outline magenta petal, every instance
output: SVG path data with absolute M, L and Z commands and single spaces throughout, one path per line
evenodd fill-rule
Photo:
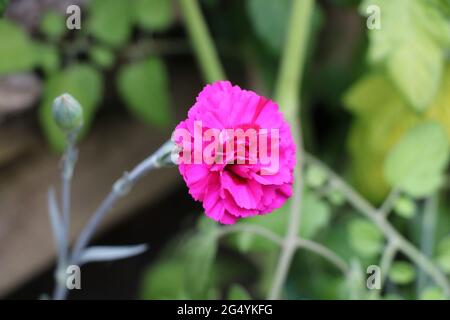
M 279 153 L 277 164 L 271 175 L 264 175 L 267 164 L 258 158 L 260 153 L 250 155 L 248 142 L 240 145 L 245 147 L 245 153 L 240 160 L 257 160 L 238 165 L 235 161 L 239 155 L 235 152 L 226 155 L 225 162 L 204 164 L 180 163 L 179 169 L 193 198 L 202 202 L 207 216 L 223 224 L 234 224 L 238 219 L 261 214 L 266 214 L 283 205 L 288 198 L 292 195 L 293 175 L 296 162 L 296 147 L 288 124 L 280 111 L 276 103 L 251 91 L 242 89 L 226 81 L 219 81 L 204 87 L 198 96 L 195 103 L 188 112 L 188 118 L 178 125 L 176 129 L 184 129 L 183 133 L 189 133 L 188 137 L 194 137 L 194 130 L 196 121 L 202 121 L 203 133 L 208 129 L 240 129 L 244 131 L 250 128 L 256 130 L 264 129 L 266 133 L 274 129 L 278 130 L 279 139 L 275 145 L 270 144 L 270 153 L 274 147 Z M 220 141 L 222 145 L 231 141 L 226 133 Z M 193 138 L 187 142 L 187 152 L 193 149 Z M 203 150 L 194 150 L 198 155 Z M 215 156 L 221 155 L 215 149 Z M 204 140 L 201 146 L 208 145 Z M 263 131 L 258 132 L 262 137 Z
M 262 196 L 262 192 L 261 185 L 253 180 L 249 179 L 243 180 L 245 179 L 238 178 L 226 171 L 224 171 L 221 178 L 221 182 L 224 189 L 228 190 L 234 199 L 237 205 L 243 208 L 250 209 L 255 209 L 257 206 Z

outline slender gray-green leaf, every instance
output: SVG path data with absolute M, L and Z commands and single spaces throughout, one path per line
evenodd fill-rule
M 147 250 L 147 244 L 139 244 L 141 245 L 119 246 L 95 246 L 87 248 L 82 254 L 79 260 L 79 264 L 84 264 L 92 262 L 110 261 L 122 259 L 138 255 L 142 253 Z

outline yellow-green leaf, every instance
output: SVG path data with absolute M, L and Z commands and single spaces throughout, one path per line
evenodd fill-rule
M 386 160 L 384 171 L 386 179 L 392 187 L 398 187 L 413 196 L 419 197 L 428 195 L 436 190 L 440 185 L 442 181 L 444 171 L 447 167 L 450 154 L 450 145 L 445 131 L 440 124 L 436 122 L 429 121 L 418 125 L 409 130 L 405 135 L 389 154 Z

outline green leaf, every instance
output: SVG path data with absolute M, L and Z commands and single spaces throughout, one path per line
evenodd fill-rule
M 429 195 L 439 187 L 442 181 L 443 173 L 447 166 L 450 153 L 450 148 L 448 139 L 445 130 L 437 122 L 428 121 L 411 128 L 395 147 L 389 153 L 385 163 L 384 172 L 387 182 L 393 187 L 398 187 L 413 196 L 418 197 Z
M 307 167 L 305 177 L 305 181 L 308 186 L 312 188 L 316 188 L 320 187 L 325 183 L 327 179 L 327 175 L 321 167 L 313 165 Z
M 114 54 L 112 51 L 105 47 L 101 46 L 95 46 L 90 49 L 89 54 L 92 61 L 102 68 L 109 68 L 114 64 L 115 58 Z
M 436 259 L 435 259 L 437 263 L 446 273 L 450 274 L 450 236 L 447 236 L 447 237 L 443 239 L 438 243 L 436 253 Z
M 248 0 L 246 3 L 247 11 L 254 29 L 257 35 L 269 48 L 275 52 L 279 52 L 282 47 L 287 29 L 287 23 L 289 18 L 292 1 L 290 0 L 279 0 L 275 1 L 271 0 Z
M 376 226 L 372 223 L 366 220 L 361 218 L 357 218 L 350 221 L 348 228 L 349 241 L 352 248 L 362 256 L 365 257 L 372 257 L 380 253 L 383 247 L 384 240 L 383 235 Z
M 40 28 L 42 32 L 50 38 L 56 40 L 63 36 L 67 29 L 65 19 L 62 15 L 54 11 L 48 11 L 42 18 L 40 24 Z
M 35 61 L 35 53 L 33 44 L 26 33 L 18 26 L 12 22 L 2 19 L 0 22 L 0 39 L 2 39 L 0 43 L 0 75 L 27 70 L 31 69 L 34 65 Z
M 244 287 L 238 284 L 233 284 L 230 289 L 228 295 L 228 300 L 252 300 L 250 295 Z
M 168 78 L 165 66 L 161 60 L 157 58 L 151 58 L 142 62 L 137 62 L 123 66 L 119 72 L 117 85 L 120 93 L 126 104 L 135 115 L 147 123 L 161 127 L 170 124 L 172 116 L 170 110 L 170 97 L 168 85 Z
M 6 10 L 9 0 L 0 0 L 0 18 L 2 18 L 4 13 Z
M 55 98 L 65 92 L 69 93 L 77 99 L 83 108 L 84 124 L 80 134 L 84 134 L 90 126 L 97 109 L 98 103 L 101 97 L 102 85 L 102 79 L 99 73 L 93 68 L 88 65 L 73 65 L 70 67 L 53 74 L 46 80 L 42 101 L 39 112 L 40 122 L 47 139 L 54 150 L 59 151 L 63 150 L 65 143 L 65 138 L 64 134 L 58 127 L 53 119 L 52 112 L 52 103 Z
M 185 267 L 181 261 L 175 260 L 168 260 L 160 262 L 153 266 L 145 273 L 142 285 L 140 296 L 144 299 L 187 299 L 189 298 L 186 292 L 183 281 L 184 277 L 184 271 Z
M 327 192 L 326 196 L 329 202 L 336 206 L 340 206 L 344 204 L 346 200 L 344 195 L 340 190 L 336 189 L 332 189 Z
M 394 283 L 401 285 L 409 284 L 410 283 L 415 279 L 416 273 L 414 266 L 407 262 L 402 261 L 398 261 L 393 263 L 389 272 L 389 279 Z
M 167 29 L 172 23 L 174 18 L 172 0 L 136 0 L 134 7 L 134 14 L 137 24 L 141 27 L 146 30 L 153 31 L 163 31 Z
M 437 287 L 428 287 L 422 292 L 419 298 L 421 300 L 446 300 L 445 294 L 443 292 L 441 288 Z
M 36 63 L 43 69 L 46 74 L 50 74 L 58 70 L 60 66 L 60 59 L 59 52 L 56 47 L 48 44 L 38 44 L 35 46 L 36 52 Z
M 183 246 L 185 273 L 184 281 L 188 294 L 194 298 L 200 298 L 205 295 L 211 280 L 211 275 L 212 268 L 217 251 L 218 244 L 217 241 L 217 236 L 213 228 L 212 230 L 199 232 L 189 239 L 186 242 Z
M 389 74 L 397 86 L 403 93 L 409 103 L 415 110 L 422 111 L 426 109 L 437 94 L 444 65 L 444 55 L 450 44 L 450 25 L 439 8 L 427 0 L 417 0 L 413 1 L 407 0 L 366 0 L 360 5 L 361 12 L 365 14 L 366 8 L 370 5 L 376 5 L 380 7 L 381 13 L 381 29 L 369 30 L 370 45 L 369 50 L 369 57 L 373 63 L 385 65 Z
M 300 233 L 301 237 L 311 239 L 316 235 L 318 231 L 325 227 L 329 223 L 330 217 L 330 210 L 328 204 L 324 201 L 319 198 L 314 194 L 310 192 L 304 192 L 303 199 L 302 219 L 301 222 Z
M 124 44 L 128 39 L 131 33 L 132 27 L 132 10 L 129 9 L 131 4 L 127 1 L 107 0 L 93 0 L 90 4 L 90 14 L 87 26 L 89 32 L 100 41 L 106 44 L 114 47 L 118 47 Z
M 354 185 L 365 197 L 376 203 L 382 202 L 390 189 L 385 177 L 383 167 L 388 153 L 401 138 L 407 130 L 419 123 L 429 120 L 433 120 L 440 123 L 447 130 L 447 135 L 450 139 L 450 115 L 448 107 L 450 100 L 450 90 L 446 89 L 450 87 L 450 64 L 446 69 L 439 93 L 432 105 L 428 108 L 425 114 L 418 114 L 406 104 L 388 78 L 380 73 L 368 75 L 356 83 L 346 94 L 344 100 L 345 105 L 355 115 L 348 142 L 352 163 L 350 167 Z
M 383 164 L 388 152 L 404 133 L 408 129 L 418 121 L 417 116 L 404 102 L 391 82 L 382 74 L 377 73 L 366 76 L 356 83 L 346 94 L 344 98 L 344 104 L 356 117 L 353 123 L 348 139 L 348 144 L 352 160 L 351 171 L 355 186 L 363 195 L 373 202 L 379 202 L 383 200 L 390 188 L 383 175 Z
M 413 218 L 417 210 L 416 205 L 414 201 L 408 197 L 402 196 L 395 202 L 394 207 L 394 212 L 398 215 L 404 218 L 408 219 Z

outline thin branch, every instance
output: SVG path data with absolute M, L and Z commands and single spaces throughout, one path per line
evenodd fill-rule
M 443 289 L 446 296 L 450 298 L 450 286 L 446 277 L 436 265 L 426 256 L 422 253 L 395 229 L 383 216 L 378 214 L 378 210 L 372 206 L 372 205 L 320 160 L 305 152 L 305 161 L 318 166 L 322 168 L 333 181 L 334 185 L 344 194 L 351 205 L 359 212 L 375 223 L 389 241 L 393 241 L 397 243 L 398 249 L 411 259 L 414 263 L 427 273 L 433 280 L 433 281 Z
M 201 12 L 199 4 L 197 0 L 179 0 L 180 8 L 185 20 L 185 24 L 197 58 L 197 60 L 202 70 L 206 82 L 212 82 L 226 79 L 225 73 L 220 62 L 204 18 Z
M 242 223 L 233 225 L 220 228 L 218 232 L 218 237 L 222 237 L 233 233 L 240 232 L 250 233 L 256 235 L 258 235 L 279 245 L 283 245 L 283 240 L 280 236 L 269 230 L 261 226 Z
M 385 218 L 387 218 L 389 214 L 392 210 L 401 193 L 399 189 L 398 188 L 394 188 L 389 194 L 388 196 L 378 210 L 379 214 L 381 215 Z
M 152 170 L 170 162 L 169 160 L 172 149 L 173 143 L 172 141 L 168 141 L 162 146 L 152 155 L 139 164 L 129 173 L 125 173 L 114 185 L 111 191 L 103 201 L 82 230 L 76 241 L 68 263 L 77 265 L 84 250 L 88 245 L 101 221 L 111 210 L 117 201 L 128 193 L 128 192 L 135 183 L 146 174 Z M 64 283 L 57 282 L 57 287 L 55 288 L 54 299 L 58 300 L 65 299 L 67 293 L 67 289 Z
M 390 267 L 391 267 L 393 261 L 398 250 L 398 244 L 394 241 L 390 241 L 386 246 L 386 247 L 382 255 L 380 260 L 381 278 L 381 287 L 383 287 L 388 275 Z
M 422 217 L 422 224 L 420 244 L 420 248 L 423 253 L 428 257 L 432 256 L 435 240 L 435 234 L 437 221 L 438 209 L 438 202 L 437 195 L 433 195 L 426 199 Z M 418 297 L 426 286 L 427 282 L 427 277 L 422 270 L 419 270 L 417 281 L 417 291 Z
M 294 173 L 294 185 L 293 198 L 290 209 L 289 223 L 284 243 L 276 269 L 273 283 L 268 295 L 268 299 L 278 299 L 280 295 L 288 274 L 291 262 L 296 250 L 295 243 L 298 237 L 298 231 L 300 227 L 303 186 L 303 180 L 301 176 L 303 165 L 303 138 L 301 134 L 301 125 L 298 119 L 300 111 L 300 91 L 307 45 L 309 36 L 314 4 L 314 0 L 295 0 L 292 4 L 292 11 L 289 24 L 289 30 L 281 64 L 280 72 L 277 83 L 275 98 L 279 104 L 281 110 L 290 121 L 293 134 L 296 145 L 298 161 L 296 169 Z
M 348 265 L 345 261 L 332 251 L 326 247 L 314 241 L 306 239 L 297 239 L 296 243 L 296 247 L 305 249 L 315 253 L 320 256 L 321 256 L 336 266 L 344 275 L 348 274 L 350 269 Z
M 294 249 L 302 248 L 318 255 L 329 261 L 345 274 L 349 273 L 349 268 L 346 262 L 332 251 L 326 247 L 318 243 L 311 240 L 297 238 L 294 242 Z M 220 238 L 227 235 L 240 232 L 257 235 L 262 237 L 275 243 L 282 246 L 284 239 L 268 229 L 261 226 L 243 223 L 220 228 L 217 235 Z

